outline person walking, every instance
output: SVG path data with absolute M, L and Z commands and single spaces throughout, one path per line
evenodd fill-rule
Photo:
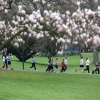
M 83 68 L 84 68 L 84 62 L 83 57 L 81 57 L 80 62 L 80 63 L 79 67 L 75 69 L 75 73 L 78 69 Z
M 89 58 L 86 58 L 86 67 L 83 71 L 83 74 L 85 70 L 86 71 L 87 70 L 89 74 L 90 72 L 89 64 L 90 64 Z
M 37 71 L 36 68 L 36 64 L 35 66 L 36 62 L 34 56 L 32 56 L 32 63 L 31 61 L 32 65 L 30 68 L 33 68 L 34 66 L 35 71 Z

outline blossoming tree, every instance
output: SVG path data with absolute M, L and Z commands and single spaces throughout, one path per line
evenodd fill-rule
M 50 37 L 52 41 L 55 39 L 57 39 L 57 43 L 64 43 L 77 44 L 82 45 L 80 44 L 85 44 L 86 47 L 90 47 L 91 49 L 95 49 L 99 47 L 100 45 L 100 28 L 99 24 L 100 20 L 100 9 L 99 5 L 97 11 L 93 11 L 89 9 L 81 9 L 80 4 L 80 2 L 77 2 L 77 6 L 78 8 L 75 12 L 71 13 L 69 12 L 71 11 L 67 11 L 63 14 L 57 11 L 48 10 L 44 10 L 42 13 L 40 10 L 34 10 L 30 11 L 30 12 L 26 10 L 26 6 L 21 3 L 18 3 L 17 5 L 16 14 L 12 16 L 13 17 L 9 20 L 2 20 L 2 18 L 0 18 L 0 41 L 1 43 L 0 50 L 4 48 L 8 43 L 12 43 L 14 45 L 18 47 L 20 46 L 20 43 L 24 43 L 26 41 L 23 41 L 22 37 L 26 35 L 28 37 L 34 37 L 37 39 L 46 37 Z M 7 1 L 8 0 L 0 0 L 1 4 L 0 7 L 0 11 L 4 12 L 6 14 L 8 13 L 8 9 L 6 9 Z M 33 3 L 38 1 L 33 0 Z

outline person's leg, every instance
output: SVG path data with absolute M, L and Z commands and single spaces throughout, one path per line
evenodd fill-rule
M 65 68 L 63 66 L 62 68 L 62 72 L 65 72 Z
M 32 65 L 30 68 L 33 68 L 33 62 Z
M 6 69 L 8 69 L 8 65 L 7 61 L 5 61 Z
M 65 64 L 64 71 L 65 72 L 67 68 L 67 67 Z
M 3 65 L 2 68 L 6 67 L 5 66 L 5 61 L 3 61 Z
M 2 68 L 5 68 L 6 65 L 5 64 L 4 62 Z
M 10 63 L 10 69 L 12 69 L 11 66 L 11 60 Z
M 79 67 L 75 69 L 75 73 L 80 67 L 79 65 Z
M 46 73 L 49 69 L 49 64 L 46 70 Z
M 49 68 L 49 73 L 51 71 L 52 67 L 52 65 L 50 65 Z
M 89 64 L 87 67 L 88 73 L 90 73 Z
M 8 67 L 9 65 L 11 70 L 11 61 L 8 61 Z
M 53 72 L 54 71 L 53 66 L 52 64 L 51 66 L 51 72 Z
M 98 73 L 99 75 L 99 68 L 96 69 L 96 70 Z
M 85 69 L 84 68 L 82 72 L 86 71 L 87 69 L 87 65 Z
M 93 75 L 95 72 L 95 70 L 93 70 L 92 73 Z
M 36 66 L 34 62 L 33 65 L 35 70 L 36 70 Z
M 57 72 L 57 65 L 55 65 L 54 71 Z
M 62 73 L 63 69 L 63 66 L 60 72 L 61 73 Z
M 13 69 L 11 67 L 11 63 L 10 65 L 10 69 Z

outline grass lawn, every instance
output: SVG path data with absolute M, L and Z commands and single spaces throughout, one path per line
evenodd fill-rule
M 69 56 L 68 59 L 68 69 L 65 74 L 60 74 L 59 71 L 61 69 L 60 65 L 57 73 L 46 73 L 45 71 L 47 67 L 47 66 L 42 64 L 48 64 L 48 60 L 47 57 L 36 57 L 36 59 L 37 63 L 41 63 L 42 65 L 37 64 L 37 72 L 34 71 L 34 69 L 29 69 L 29 68 L 31 65 L 31 59 L 30 59 L 26 62 L 25 63 L 25 71 L 22 71 L 22 62 L 17 61 L 16 57 L 13 57 L 12 60 L 12 67 L 17 70 L 0 70 L 0 100 L 96 100 L 100 100 L 100 79 L 100 75 L 95 75 L 89 74 L 88 75 L 86 71 L 83 75 L 82 70 L 83 69 L 79 69 L 76 73 L 75 71 L 75 67 L 76 69 L 79 65 L 80 56 Z M 92 63 L 92 54 L 84 54 L 83 56 L 85 61 L 86 57 L 90 57 L 89 58 Z M 64 57 L 59 57 L 59 66 L 61 62 Z M 90 68 L 92 72 L 93 66 L 94 65 L 90 65 Z M 0 62 L 0 66 L 2 66 L 2 62 Z M 54 60 L 56 59 L 55 57 Z
M 80 74 L 60 74 L 50 73 L 36 72 L 14 71 L 0 70 L 0 100 L 96 100 L 100 100 L 100 80 L 100 76 L 98 75 Z

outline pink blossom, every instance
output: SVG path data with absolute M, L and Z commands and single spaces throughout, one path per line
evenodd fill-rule
M 4 29 L 5 27 L 5 21 L 0 21 L 0 29 Z
M 15 48 L 16 47 L 19 47 L 19 44 L 18 43 L 14 43 Z
M 65 40 L 62 38 L 60 38 L 56 41 L 59 43 L 65 43 Z
M 100 6 L 98 6 L 98 11 L 100 11 Z
M 77 2 L 77 6 L 80 6 L 80 2 Z
M 63 51 L 58 51 L 57 54 L 61 56 L 63 53 Z

